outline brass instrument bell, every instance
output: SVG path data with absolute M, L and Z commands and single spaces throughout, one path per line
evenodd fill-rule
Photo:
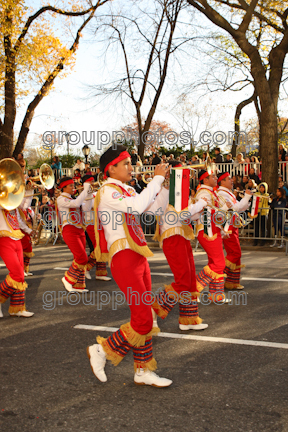
M 25 191 L 25 184 L 24 175 L 22 169 L 18 163 L 14 159 L 10 158 L 5 158 L 0 161 L 0 204 L 4 209 L 9 210 L 13 210 L 18 207 L 21 203 L 24 197 Z

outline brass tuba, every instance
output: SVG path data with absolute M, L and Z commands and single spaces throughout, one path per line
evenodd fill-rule
M 13 159 L 9 158 L 5 158 L 0 161 L 0 205 L 5 209 L 10 211 L 16 209 L 21 203 L 24 197 L 25 191 L 25 182 L 23 173 L 22 169 L 18 163 Z

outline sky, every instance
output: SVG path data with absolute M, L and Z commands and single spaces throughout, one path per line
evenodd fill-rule
M 54 89 L 48 96 L 43 99 L 37 108 L 30 129 L 27 146 L 39 146 L 39 142 L 36 138 L 48 131 L 57 133 L 76 131 L 83 138 L 83 131 L 91 132 L 106 131 L 111 134 L 133 120 L 134 111 L 127 98 L 122 105 L 117 103 L 112 99 L 99 103 L 99 99 L 89 96 L 88 86 L 110 81 L 123 75 L 123 57 L 121 53 L 111 50 L 105 55 L 106 41 L 100 42 L 95 40 L 90 27 L 88 31 L 83 32 L 76 58 L 76 63 L 72 72 L 64 79 L 56 78 Z M 205 63 L 198 48 L 191 57 L 180 56 L 180 62 L 170 61 L 171 74 L 168 75 L 154 118 L 169 123 L 176 132 L 180 132 L 184 128 L 178 123 L 172 108 L 175 104 L 177 96 L 183 91 L 183 84 L 189 80 L 196 81 L 206 68 Z M 222 131 L 227 134 L 233 130 L 233 122 L 236 105 L 250 95 L 251 90 L 231 93 L 217 92 L 203 96 L 204 91 L 195 90 L 187 96 L 189 105 L 195 105 L 200 112 L 205 106 L 211 114 L 211 121 L 208 131 L 212 134 L 216 131 Z M 243 110 L 242 124 L 250 118 L 256 116 L 254 108 L 250 105 Z M 19 130 L 24 114 L 24 109 L 19 109 L 17 113 L 16 131 Z M 70 152 L 79 153 L 84 143 L 82 139 L 80 143 L 74 146 L 70 145 Z M 141 47 L 135 58 L 139 63 L 139 67 L 144 65 L 145 59 L 141 57 Z M 197 135 L 206 128 L 205 119 L 200 119 Z M 66 152 L 67 148 L 65 144 L 57 147 L 56 152 L 60 155 Z M 279 104 L 283 112 L 287 109 L 287 103 L 286 102 Z M 200 26 L 207 25 L 200 17 Z M 36 7 L 38 1 L 29 2 Z M 149 104 L 147 99 L 145 103 L 147 112 Z M 92 149 L 96 151 L 96 144 Z

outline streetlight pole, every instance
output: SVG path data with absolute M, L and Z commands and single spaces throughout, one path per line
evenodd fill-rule
M 67 134 L 66 132 L 65 137 L 67 144 L 67 154 L 69 157 L 69 141 L 70 137 L 68 132 Z
M 82 149 L 83 154 L 85 157 L 85 162 L 87 165 L 88 161 L 88 156 L 90 152 L 90 149 L 88 145 L 84 145 Z

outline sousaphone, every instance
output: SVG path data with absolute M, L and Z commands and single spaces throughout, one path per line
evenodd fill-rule
M 5 158 L 0 161 L 0 204 L 4 209 L 9 210 L 13 210 L 18 207 L 21 203 L 24 197 L 25 191 L 25 184 L 24 175 L 22 169 L 18 163 L 13 159 L 9 158 Z

